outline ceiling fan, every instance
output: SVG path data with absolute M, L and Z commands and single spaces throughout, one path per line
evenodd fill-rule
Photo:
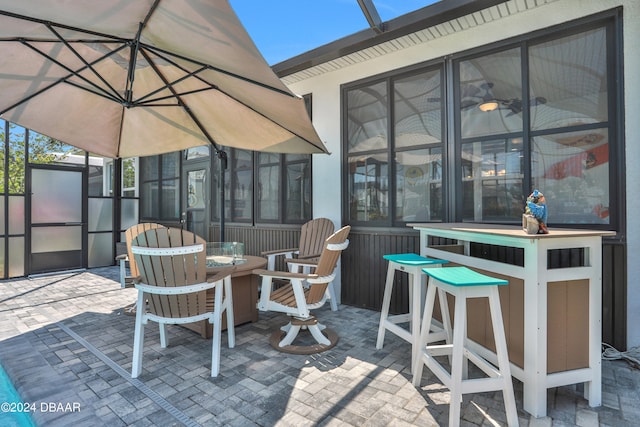
M 485 112 L 493 111 L 497 109 L 505 109 L 510 110 L 507 115 L 521 114 L 523 107 L 523 101 L 518 98 L 502 99 L 494 97 L 491 90 L 494 85 L 492 82 L 485 82 L 478 86 L 474 85 L 467 85 L 462 92 L 462 97 L 461 108 L 466 109 L 476 107 Z M 529 105 L 532 106 L 544 104 L 548 101 L 543 97 L 535 97 L 530 100 Z

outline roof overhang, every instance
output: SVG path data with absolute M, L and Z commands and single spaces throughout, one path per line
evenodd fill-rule
M 384 23 L 384 32 L 377 32 L 372 28 L 366 29 L 273 65 L 272 68 L 278 77 L 282 78 L 303 70 L 322 64 L 353 53 L 427 28 L 507 2 L 509 0 L 442 0 L 429 6 L 417 10 Z

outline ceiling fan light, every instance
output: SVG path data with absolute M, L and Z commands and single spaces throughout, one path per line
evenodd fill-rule
M 493 100 L 491 101 L 484 102 L 478 105 L 478 107 L 481 111 L 486 112 L 493 111 L 497 109 L 499 105 L 496 101 Z

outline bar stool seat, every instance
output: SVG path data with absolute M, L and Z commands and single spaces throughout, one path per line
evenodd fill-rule
M 507 285 L 508 281 L 487 276 L 465 267 L 451 267 L 439 269 L 422 269 L 431 278 L 427 292 L 419 342 L 413 375 L 413 385 L 419 387 L 424 364 L 430 369 L 451 392 L 449 418 L 449 426 L 459 425 L 462 394 L 502 390 L 506 411 L 508 426 L 518 426 L 518 420 L 499 297 L 498 286 Z M 498 368 L 467 347 L 467 299 L 488 297 L 498 364 Z M 433 313 L 436 291 L 441 296 L 448 293 L 455 297 L 453 342 L 442 345 L 428 345 L 428 329 Z M 468 379 L 466 360 L 472 362 L 485 373 L 487 377 Z M 450 372 L 445 369 L 435 358 L 437 356 L 449 356 Z M 450 320 L 445 325 L 451 325 Z
M 439 267 L 449 261 L 425 257 L 413 253 L 395 254 L 382 255 L 389 262 L 382 305 L 376 348 L 382 350 L 386 329 L 412 344 L 411 367 L 412 371 L 417 349 L 417 345 L 420 334 L 420 321 L 422 313 L 422 305 L 424 293 L 424 276 L 421 269 L 429 267 Z M 389 316 L 389 310 L 396 270 L 409 274 L 409 312 Z M 434 326 L 434 331 L 430 338 L 430 341 L 446 339 L 445 330 Z M 409 329 L 403 328 L 400 324 L 409 322 Z

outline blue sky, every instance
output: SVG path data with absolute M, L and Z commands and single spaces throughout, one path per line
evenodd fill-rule
M 272 65 L 369 27 L 367 22 L 356 0 L 230 0 L 231 5 L 269 65 Z M 383 22 L 434 3 L 436 0 L 373 0 L 376 8 Z

